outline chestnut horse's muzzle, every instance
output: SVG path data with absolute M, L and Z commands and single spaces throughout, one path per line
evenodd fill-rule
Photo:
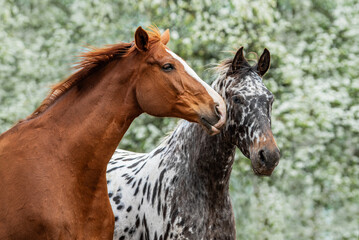
M 214 114 L 209 115 L 209 114 L 202 115 L 200 118 L 200 122 L 211 136 L 215 135 L 219 133 L 221 128 L 223 127 L 226 120 L 226 109 L 224 104 L 216 104 L 214 108 Z

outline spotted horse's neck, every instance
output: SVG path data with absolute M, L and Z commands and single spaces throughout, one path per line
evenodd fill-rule
M 228 191 L 228 184 L 236 147 L 225 141 L 223 133 L 211 137 L 198 125 L 183 120 L 170 136 L 159 146 L 147 155 L 120 150 L 115 153 L 109 165 L 107 174 L 109 195 L 115 216 L 115 230 L 114 239 L 227 239 L 235 239 L 234 218 Z

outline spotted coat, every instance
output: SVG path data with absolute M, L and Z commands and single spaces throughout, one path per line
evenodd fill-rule
M 127 239 L 145 240 L 186 239 L 200 240 L 219 239 L 235 240 L 235 222 L 229 194 L 229 180 L 235 153 L 236 145 L 249 158 L 251 153 L 250 149 L 253 144 L 263 138 L 263 132 L 270 128 L 270 115 L 273 96 L 264 85 L 260 76 L 256 70 L 257 66 L 244 69 L 236 74 L 228 74 L 232 61 L 227 61 L 221 68 L 218 79 L 214 82 L 213 87 L 224 99 L 227 105 L 228 118 L 225 126 L 221 133 L 215 136 L 210 136 L 197 124 L 181 121 L 175 130 L 156 148 L 148 153 L 136 153 L 118 149 L 113 156 L 107 168 L 108 192 L 115 217 L 115 226 L 114 239 L 122 240 Z

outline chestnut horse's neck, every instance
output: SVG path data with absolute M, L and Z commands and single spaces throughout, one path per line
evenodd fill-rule
M 70 88 L 47 109 L 36 118 L 28 120 L 27 123 L 33 126 L 40 125 L 47 133 L 52 135 L 53 143 L 60 147 L 59 152 L 60 156 L 72 156 L 65 159 L 76 159 L 76 163 L 69 162 L 68 166 L 73 171 L 78 171 L 83 172 L 88 169 L 104 172 L 108 161 L 126 131 L 133 120 L 142 112 L 136 101 L 135 88 L 135 70 L 130 66 L 130 62 L 124 59 L 111 62 L 86 77 Z M 124 69 L 122 72 L 117 69 Z

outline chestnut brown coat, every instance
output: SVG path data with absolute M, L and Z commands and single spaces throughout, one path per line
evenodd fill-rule
M 184 118 L 190 121 L 202 123 L 211 134 L 218 133 L 225 120 L 226 112 L 222 98 L 197 77 L 193 71 L 189 72 L 187 64 L 165 46 L 169 39 L 168 30 L 161 36 L 156 28 L 146 32 L 140 26 L 135 33 L 135 41 L 131 43 L 121 43 L 101 49 L 96 49 L 83 55 L 84 59 L 79 65 L 80 69 L 64 81 L 55 86 L 50 94 L 33 114 L 0 136 L 0 239 L 113 239 L 114 219 L 107 193 L 106 176 L 106 166 L 121 139 L 132 121 L 143 112 L 160 117 L 168 116 Z

